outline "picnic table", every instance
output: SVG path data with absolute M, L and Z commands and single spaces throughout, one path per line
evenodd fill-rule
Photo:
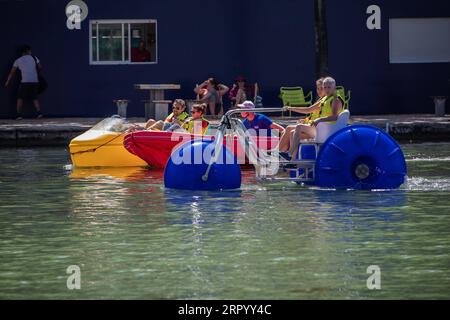
M 156 112 L 155 113 L 156 104 L 161 105 L 161 101 L 166 101 L 164 95 L 165 90 L 178 90 L 182 87 L 177 84 L 135 84 L 134 87 L 138 90 L 149 90 L 149 100 L 147 104 L 145 104 L 145 117 L 147 121 L 150 117 L 154 117 Z

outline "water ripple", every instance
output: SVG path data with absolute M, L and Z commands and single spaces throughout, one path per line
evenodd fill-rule
M 377 191 L 347 191 L 300 187 L 295 184 L 256 184 L 254 171 L 244 171 L 242 190 L 227 192 L 201 192 L 166 190 L 163 186 L 163 172 L 143 169 L 72 169 L 68 151 L 60 148 L 2 149 L 0 155 L 0 299 L 184 299 L 357 299 L 370 298 L 405 299 L 446 299 L 450 295 L 449 276 L 450 239 L 448 233 L 450 222 L 448 192 L 450 188 L 450 144 L 403 145 L 406 154 L 409 178 L 401 190 Z M 383 290 L 375 293 L 366 289 L 367 266 L 380 265 L 383 276 Z M 68 265 L 78 265 L 82 272 L 82 289 L 76 292 L 66 290 L 67 270 Z

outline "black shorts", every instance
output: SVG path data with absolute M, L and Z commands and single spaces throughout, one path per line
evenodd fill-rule
M 37 99 L 38 93 L 38 83 L 21 83 L 19 87 L 18 94 L 18 98 L 23 99 L 29 99 L 33 100 Z

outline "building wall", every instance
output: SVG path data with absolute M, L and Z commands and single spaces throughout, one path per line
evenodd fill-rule
M 115 112 L 112 100 L 118 98 L 132 99 L 129 109 L 130 116 L 142 116 L 144 108 L 141 100 L 148 98 L 147 93 L 134 90 L 133 85 L 137 83 L 180 83 L 181 91 L 167 91 L 167 98 L 194 98 L 193 87 L 211 75 L 230 86 L 237 75 L 245 75 L 250 82 L 259 82 L 266 105 L 281 105 L 278 93 L 280 84 L 310 86 L 314 78 L 313 32 L 312 1 L 303 1 L 303 10 L 299 10 L 299 2 L 294 0 L 282 0 L 275 5 L 270 1 L 251 0 L 247 1 L 232 0 L 226 2 L 215 0 L 199 4 L 194 1 L 155 1 L 135 0 L 125 1 L 85 0 L 89 8 L 89 19 L 158 19 L 158 49 L 159 63 L 155 65 L 114 65 L 98 66 L 89 65 L 89 30 L 87 20 L 82 23 L 82 30 L 70 31 L 65 27 L 66 19 L 64 12 L 66 1 L 48 0 L 18 2 L 9 0 L 0 3 L 4 10 L 10 13 L 3 25 L 14 25 L 14 31 L 9 34 L 4 43 L 7 50 L 1 53 L 2 74 L 6 75 L 22 43 L 28 43 L 33 46 L 33 51 L 42 61 L 49 84 L 49 89 L 41 98 L 45 114 L 52 116 L 105 116 Z M 1 105 L 0 117 L 14 116 L 15 89 L 11 88 L 0 94 Z
M 251 79 L 258 82 L 261 87 L 264 105 L 271 107 L 281 107 L 283 102 L 278 98 L 280 86 L 302 86 L 306 91 L 314 90 L 315 82 L 315 58 L 314 47 L 315 43 L 314 28 L 314 1 L 283 0 L 275 2 L 271 1 L 249 0 L 247 4 L 245 21 L 249 21 L 246 30 L 243 54 L 244 66 L 244 73 Z
M 329 61 L 330 73 L 342 84 L 352 90 L 352 96 L 350 107 L 353 114 L 424 113 L 434 113 L 434 104 L 430 96 L 435 95 L 450 95 L 450 63 L 389 64 L 389 19 L 396 18 L 450 17 L 450 0 L 438 0 L 428 1 L 416 0 L 407 2 L 398 0 L 390 1 L 379 1 L 365 0 L 355 1 L 347 0 L 337 1 L 327 0 L 327 14 L 329 41 Z M 366 26 L 366 21 L 369 16 L 366 11 L 371 4 L 377 4 L 381 9 L 382 22 L 381 30 L 369 30 Z M 450 39 L 441 39 L 446 42 Z
M 108 1 L 104 0 L 86 1 L 89 8 L 89 19 L 158 19 L 158 47 L 159 63 L 154 65 L 89 65 L 89 27 L 88 20 L 82 21 L 82 29 L 74 31 L 66 28 L 65 4 L 69 1 L 51 0 L 39 1 L 14 1 L 0 2 L 0 10 L 5 8 L 9 13 L 6 21 L 1 21 L 2 25 L 14 25 L 14 29 L 5 40 L 4 45 L 7 50 L 1 53 L 2 73 L 5 77 L 17 55 L 17 51 L 22 43 L 29 43 L 33 48 L 33 52 L 41 59 L 49 85 L 48 91 L 42 96 L 43 109 L 48 116 L 105 116 L 116 112 L 111 100 L 119 98 L 132 99 L 129 109 L 130 116 L 142 116 L 144 112 L 142 100 L 148 98 L 148 92 L 134 90 L 133 85 L 139 83 L 179 83 L 183 88 L 179 91 L 168 92 L 167 98 L 172 99 L 177 97 L 194 98 L 193 86 L 211 76 L 227 82 L 241 69 L 237 51 L 229 50 L 240 45 L 234 34 L 235 25 L 230 22 L 233 4 L 225 6 L 222 1 L 210 1 L 199 6 L 198 2 L 187 3 L 173 0 L 155 1 L 138 0 L 122 1 Z M 2 92 L 0 97 L 2 106 L 0 116 L 12 115 L 14 111 L 14 90 L 11 88 Z
M 144 116 L 143 100 L 148 98 L 146 92 L 134 90 L 135 83 L 179 83 L 183 89 L 177 91 L 167 91 L 167 98 L 194 98 L 193 87 L 211 75 L 230 86 L 235 76 L 242 73 L 250 82 L 259 81 L 265 106 L 282 106 L 278 97 L 279 87 L 283 85 L 301 85 L 307 90 L 314 90 L 314 12 L 312 0 L 247 0 L 211 1 L 207 2 L 164 0 L 131 0 L 125 1 L 85 0 L 89 8 L 89 18 L 82 23 L 82 30 L 72 31 L 67 29 L 64 8 L 68 1 L 58 0 L 2 0 L 0 10 L 6 13 L 0 23 L 3 31 L 3 44 L 0 53 L 0 72 L 5 79 L 22 43 L 28 43 L 33 47 L 33 51 L 42 61 L 50 88 L 41 98 L 45 114 L 49 116 L 107 116 L 116 112 L 112 99 L 124 98 L 133 100 L 129 107 L 129 116 Z M 328 18 L 330 71 L 339 83 L 352 90 L 351 110 L 355 114 L 386 113 L 433 112 L 433 105 L 429 95 L 448 93 L 449 64 L 389 65 L 389 47 L 388 18 L 393 17 L 450 16 L 448 0 L 433 0 L 433 7 L 423 0 L 411 0 L 406 7 L 403 1 L 377 1 L 382 9 L 383 25 L 380 31 L 369 31 L 366 27 L 366 8 L 372 1 L 327 0 Z M 89 65 L 89 19 L 158 19 L 158 65 Z M 0 117 L 12 117 L 15 111 L 15 86 L 0 90 Z

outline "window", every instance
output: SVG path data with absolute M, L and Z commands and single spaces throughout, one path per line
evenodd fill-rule
M 153 64 L 157 63 L 157 20 L 90 20 L 90 64 Z
M 450 62 L 450 18 L 417 18 L 415 19 L 391 19 L 389 24 L 390 28 L 390 63 L 429 63 Z

